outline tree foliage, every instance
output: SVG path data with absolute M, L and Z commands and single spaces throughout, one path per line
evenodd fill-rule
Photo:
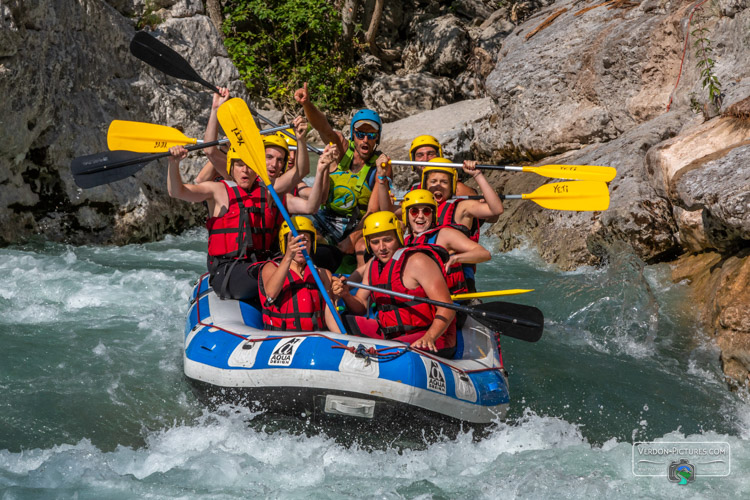
M 230 0 L 225 4 L 223 30 L 227 50 L 251 94 L 267 96 L 283 106 L 294 106 L 293 93 L 304 82 L 308 82 L 311 94 L 320 106 L 330 110 L 340 110 L 350 104 L 354 96 L 353 85 L 357 78 L 358 72 L 351 56 L 347 57 L 340 47 L 342 36 L 341 13 L 332 2 L 325 0 Z

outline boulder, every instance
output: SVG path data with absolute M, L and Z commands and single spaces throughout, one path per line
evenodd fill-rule
M 454 101 L 455 89 L 454 83 L 450 78 L 438 77 L 425 73 L 416 73 L 403 76 L 392 75 L 376 77 L 372 83 L 364 86 L 363 97 L 366 106 L 377 111 L 384 121 L 394 121 L 424 111 L 441 107 Z
M 402 55 L 405 71 L 409 73 L 428 72 L 438 76 L 445 76 L 452 77 L 457 75 L 464 69 L 470 48 L 470 41 L 467 31 L 456 16 L 449 14 L 419 24 L 415 31 L 415 38 L 407 44 Z
M 512 159 L 536 159 L 615 139 L 623 132 L 664 112 L 679 68 L 682 33 L 679 26 L 681 12 L 654 11 L 646 13 L 632 10 L 625 16 L 617 9 L 597 8 L 575 16 L 580 9 L 573 0 L 564 0 L 542 10 L 517 27 L 504 41 L 494 69 L 487 78 L 486 88 L 494 103 L 493 123 L 483 128 L 478 149 L 490 156 Z M 563 12 L 546 25 L 552 14 Z
M 750 240 L 750 166 L 747 161 L 750 156 L 750 139 L 746 145 L 734 148 L 718 157 L 704 163 L 699 167 L 686 172 L 676 181 L 675 190 L 677 201 L 689 209 L 702 209 L 702 220 L 706 239 L 712 247 L 724 252 L 735 252 L 749 244 Z
M 679 135 L 662 143 L 650 151 L 646 159 L 648 176 L 653 187 L 663 196 L 669 197 L 673 204 L 687 211 L 700 211 L 702 228 L 698 232 L 698 239 L 687 235 L 682 240 L 703 245 L 703 249 L 718 249 L 724 251 L 739 248 L 750 236 L 748 221 L 750 216 L 750 169 L 745 165 L 750 147 L 750 121 L 730 115 L 713 119 L 698 125 L 685 127 Z M 695 235 L 697 221 L 693 220 L 684 228 Z

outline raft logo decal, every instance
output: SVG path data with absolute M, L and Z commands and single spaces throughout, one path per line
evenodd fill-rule
M 445 375 L 440 364 L 433 360 L 429 360 L 429 366 L 426 366 L 428 370 L 427 384 L 427 388 L 434 391 L 446 394 L 446 382 Z
M 268 364 L 270 366 L 289 366 L 292 362 L 297 349 L 302 343 L 303 339 L 296 337 L 292 337 L 292 338 L 280 341 L 275 348 L 269 359 Z

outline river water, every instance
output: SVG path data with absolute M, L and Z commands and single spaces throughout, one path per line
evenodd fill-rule
M 478 289 L 533 288 L 537 291 L 505 299 L 539 307 L 546 314 L 545 335 L 536 345 L 506 338 L 502 350 L 510 378 L 511 404 L 508 418 L 481 437 L 465 431 L 453 440 L 425 433 L 424 442 L 342 442 L 334 433 L 309 433 L 242 408 L 207 409 L 196 401 L 182 375 L 183 326 L 190 287 L 205 266 L 205 230 L 192 231 L 151 244 L 118 247 L 77 247 L 41 242 L 0 250 L 0 269 L 7 282 L 0 294 L 0 498 L 353 498 L 517 498 L 750 497 L 750 452 L 746 446 L 750 431 L 750 407 L 742 396 L 725 389 L 716 346 L 698 330 L 685 285 L 670 283 L 667 265 L 645 266 L 628 252 L 613 250 L 607 266 L 562 273 L 541 262 L 533 250 L 515 250 L 478 267 Z M 730 448 L 731 471 L 727 477 L 701 476 L 698 464 L 694 481 L 682 487 L 662 477 L 636 477 L 633 473 L 633 441 L 726 442 Z

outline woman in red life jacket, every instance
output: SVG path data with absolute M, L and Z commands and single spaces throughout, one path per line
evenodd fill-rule
M 432 351 L 443 357 L 450 358 L 455 354 L 456 340 L 455 310 L 400 298 L 383 293 L 359 289 L 355 295 L 349 294 L 349 288 L 341 278 L 333 278 L 332 289 L 335 296 L 342 298 L 353 315 L 345 315 L 344 320 L 350 333 L 405 342 L 415 348 Z M 351 279 L 386 289 L 443 302 L 451 302 L 442 261 L 436 251 L 428 245 L 405 247 L 399 221 L 393 213 L 381 211 L 370 215 L 364 221 L 363 234 L 374 257 L 361 268 L 352 274 Z M 365 318 L 370 298 L 376 303 L 377 319 Z
M 179 171 L 179 163 L 188 153 L 183 146 L 175 146 L 169 150 L 172 155 L 169 160 L 168 189 L 170 196 L 190 202 L 207 202 L 210 215 L 206 223 L 209 231 L 208 256 L 208 268 L 211 275 L 210 282 L 221 298 L 230 298 L 242 300 L 256 300 L 258 296 L 257 277 L 251 271 L 255 262 L 266 260 L 275 252 L 274 244 L 283 219 L 257 175 L 244 162 L 232 148 L 227 155 L 227 171 L 232 181 L 206 182 L 196 185 L 183 183 Z M 282 199 L 291 213 L 314 213 L 327 192 L 328 184 L 327 169 L 318 169 L 310 198 L 306 200 L 286 194 Z M 337 161 L 335 148 L 328 146 L 319 161 L 324 165 Z
M 442 146 L 434 136 L 428 135 L 420 135 L 413 140 L 409 149 L 409 154 L 410 160 L 420 162 L 426 162 L 430 161 L 434 158 L 443 158 L 443 153 Z M 477 195 L 477 191 L 458 180 L 456 191 L 456 196 L 472 196 Z M 417 189 L 421 189 L 421 176 L 424 166 L 413 165 L 411 169 L 419 175 L 420 180 L 412 185 L 411 190 Z
M 267 262 L 262 267 L 258 283 L 259 295 L 261 300 L 264 329 L 276 331 L 316 331 L 325 330 L 326 323 L 335 324 L 302 253 L 302 249 L 314 250 L 309 254 L 313 255 L 315 250 L 316 230 L 311 221 L 304 217 L 294 217 L 293 221 L 300 235 L 292 239 L 289 227 L 285 221 L 279 233 L 279 242 L 283 257 L 277 260 Z M 331 272 L 324 269 L 318 269 L 321 280 L 331 295 Z
M 502 202 L 481 171 L 476 168 L 476 161 L 465 161 L 462 169 L 474 178 L 481 190 L 484 200 L 468 200 L 452 199 L 456 192 L 457 178 L 457 171 L 453 168 L 439 166 L 439 163 L 450 161 L 442 158 L 436 158 L 429 161 L 437 164 L 433 167 L 424 167 L 422 174 L 422 189 L 427 189 L 432 193 L 438 206 L 437 220 L 436 225 L 453 225 L 461 229 L 474 241 L 478 241 L 479 235 L 479 219 L 489 219 L 503 213 Z
M 407 193 L 401 205 L 404 224 L 408 231 L 404 241 L 407 246 L 430 244 L 435 245 L 447 251 L 449 256 L 446 260 L 445 269 L 451 294 L 457 294 L 476 291 L 473 267 L 466 264 L 477 264 L 490 260 L 491 256 L 488 250 L 478 243 L 472 240 L 459 230 L 449 225 L 436 226 L 437 204 L 432 194 L 428 190 L 419 189 Z

